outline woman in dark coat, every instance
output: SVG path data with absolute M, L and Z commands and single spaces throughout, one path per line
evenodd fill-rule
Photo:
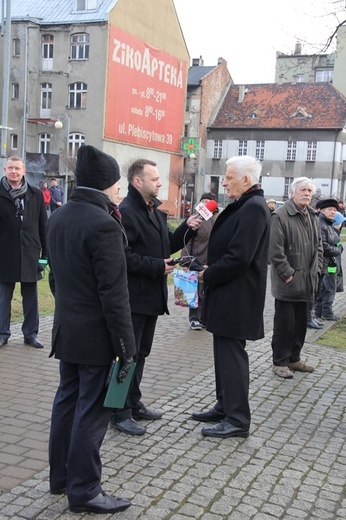
M 208 268 L 201 273 L 206 287 L 204 320 L 208 331 L 213 332 L 217 404 L 213 408 L 206 412 L 192 414 L 194 419 L 206 422 L 219 421 L 214 427 L 202 429 L 202 434 L 215 437 L 248 436 L 250 424 L 250 410 L 248 401 L 249 381 L 249 367 L 248 356 L 245 349 L 247 339 L 254 340 L 264 337 L 263 314 L 265 300 L 269 239 L 269 210 L 262 191 L 257 185 L 261 169 L 260 163 L 252 157 L 246 156 L 229 158 L 223 184 L 229 197 L 235 199 L 218 217 L 211 232 L 208 249 Z

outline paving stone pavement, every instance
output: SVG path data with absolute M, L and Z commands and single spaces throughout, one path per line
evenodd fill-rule
M 321 332 L 309 330 L 302 356 L 317 368 L 313 374 L 296 373 L 292 380 L 282 380 L 272 375 L 270 345 L 274 303 L 268 287 L 265 315 L 265 339 L 248 343 L 251 373 L 250 402 L 253 417 L 249 439 L 226 439 L 204 438 L 200 433 L 202 425 L 190 419 L 190 412 L 210 407 L 214 402 L 214 377 L 212 363 L 212 337 L 207 331 L 189 331 L 186 309 L 174 306 L 170 290 L 170 316 L 159 317 L 153 350 L 146 369 L 142 387 L 145 403 L 164 410 L 163 420 L 146 423 L 148 432 L 144 437 L 131 437 L 109 428 L 102 448 L 103 470 L 103 487 L 107 492 L 131 499 L 132 507 L 120 514 L 103 516 L 109 518 L 156 520 L 180 520 L 193 519 L 214 520 L 331 519 L 346 518 L 346 426 L 345 421 L 346 353 L 314 343 Z M 25 519 L 48 520 L 76 518 L 68 509 L 66 497 L 49 495 L 47 449 L 51 407 L 58 380 L 58 361 L 48 358 L 52 317 L 41 318 L 40 337 L 47 347 L 40 350 L 23 345 L 19 324 L 13 324 L 10 343 L 0 349 L 0 520 Z M 338 293 L 334 307 L 335 313 L 346 316 L 346 293 Z M 93 518 L 84 512 L 79 518 Z M 332 325 L 329 321 L 322 332 Z

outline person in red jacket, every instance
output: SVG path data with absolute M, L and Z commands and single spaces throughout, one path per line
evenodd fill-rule
M 46 208 L 47 212 L 51 212 L 50 211 L 51 193 L 49 189 L 48 184 L 47 182 L 43 182 L 42 187 L 41 185 L 41 190 Z

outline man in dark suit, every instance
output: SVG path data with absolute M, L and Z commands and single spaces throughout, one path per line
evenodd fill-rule
M 127 500 L 106 495 L 101 488 L 101 463 L 99 451 L 110 420 L 111 409 L 103 407 L 106 391 L 106 381 L 112 361 L 117 355 L 123 362 L 118 378 L 122 379 L 126 376 L 136 349 L 131 320 L 126 273 L 126 262 L 124 248 L 126 237 L 115 202 L 118 191 L 119 167 L 114 159 L 91 146 L 82 146 L 78 151 L 76 170 L 77 187 L 73 190 L 70 201 L 50 216 L 47 228 L 47 242 L 51 271 L 50 281 L 56 304 L 52 336 L 52 354 L 60 361 L 60 382 L 53 406 L 49 450 L 51 494 L 67 493 L 70 509 L 75 512 L 113 513 L 126 509 L 131 503 Z
M 198 229 L 200 222 L 198 215 L 194 215 L 180 225 L 174 233 L 169 232 L 167 226 L 167 215 L 158 209 L 161 203 L 157 198 L 159 189 L 162 185 L 158 169 L 155 162 L 147 160 L 137 160 L 130 167 L 128 171 L 128 194 L 120 205 L 122 220 L 128 239 L 128 247 L 126 251 L 127 266 L 131 313 L 137 349 L 135 372 L 125 409 L 113 411 L 111 422 L 118 430 L 131 435 L 143 435 L 147 430 L 136 421 L 141 419 L 152 420 L 160 419 L 162 415 L 161 411 L 151 410 L 145 407 L 141 400 L 140 385 L 144 368 L 145 360 L 150 354 L 156 323 L 158 316 L 168 312 L 167 301 L 167 275 L 173 271 L 175 265 L 170 265 L 171 261 L 170 254 L 180 250 L 195 233 L 189 229 Z
M 24 338 L 24 343 L 36 348 L 42 348 L 43 344 L 37 338 L 39 322 L 37 283 L 42 277 L 38 259 L 46 257 L 46 246 L 45 231 L 47 216 L 44 200 L 40 190 L 29 185 L 25 179 L 26 170 L 23 159 L 13 155 L 6 160 L 5 174 L 0 183 L 0 249 L 1 253 L 0 270 L 0 346 L 7 345 L 10 334 L 11 303 L 16 282 L 21 282 L 21 290 L 24 320 L 22 327 Z
M 264 337 L 263 314 L 265 300 L 269 239 L 269 220 L 270 214 L 262 191 L 258 185 L 261 168 L 259 161 L 249 156 L 237 156 L 228 160 L 223 185 L 229 198 L 234 199 L 220 214 L 216 220 L 210 235 L 208 250 L 207 268 L 198 275 L 204 281 L 206 290 L 204 319 L 208 331 L 213 333 L 216 388 L 217 403 L 209 411 L 191 414 L 194 419 L 204 422 L 218 422 L 214 426 L 201 429 L 203 435 L 223 438 L 228 437 L 248 437 L 250 422 L 250 409 L 248 400 L 249 386 L 249 367 L 248 356 L 245 348 L 247 339 L 254 340 Z

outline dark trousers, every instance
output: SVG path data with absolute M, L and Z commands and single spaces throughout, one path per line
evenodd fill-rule
M 245 340 L 234 339 L 213 335 L 214 353 L 214 357 L 217 403 L 215 406 L 216 409 L 225 413 L 227 421 L 233 425 L 247 431 L 250 426 L 251 416 L 248 397 L 249 393 L 249 365 L 248 356 L 245 348 L 246 344 Z
M 113 410 L 114 414 L 113 418 L 116 423 L 132 417 L 132 410 L 140 407 L 142 394 L 140 388 L 141 381 L 143 376 L 145 361 L 151 351 L 156 326 L 157 316 L 150 316 L 132 313 L 131 315 L 135 339 L 137 352 L 135 357 L 136 365 L 131 385 L 124 409 L 120 410 Z
M 202 310 L 204 298 L 204 283 L 202 282 L 198 282 L 198 307 L 196 308 L 189 308 L 189 320 L 190 322 L 194 320 L 201 322 L 202 318 Z
M 275 299 L 275 307 L 274 322 L 272 340 L 273 364 L 277 366 L 287 366 L 289 364 L 300 360 L 300 354 L 304 344 L 307 327 L 307 312 L 308 306 L 307 302 L 292 302 L 282 301 Z
M 319 287 L 314 309 L 316 317 L 327 317 L 333 314 L 333 308 L 332 308 L 335 297 L 336 292 L 337 276 L 336 274 L 323 274 L 320 280 Z
M 20 282 L 21 286 L 22 304 L 24 320 L 22 326 L 22 330 L 24 338 L 31 339 L 37 336 L 39 325 L 38 298 L 37 289 L 37 282 L 28 283 Z M 9 338 L 11 334 L 10 328 L 11 312 L 11 303 L 15 286 L 15 283 L 0 283 L 0 338 L 5 339 Z
M 92 499 L 101 492 L 101 471 L 102 467 L 99 451 L 108 426 L 111 410 L 103 407 L 106 392 L 105 383 L 109 370 L 109 366 L 96 366 L 72 364 L 60 360 L 60 382 L 53 405 L 49 445 L 50 485 L 52 490 L 58 490 L 66 487 L 70 505 L 77 505 Z

